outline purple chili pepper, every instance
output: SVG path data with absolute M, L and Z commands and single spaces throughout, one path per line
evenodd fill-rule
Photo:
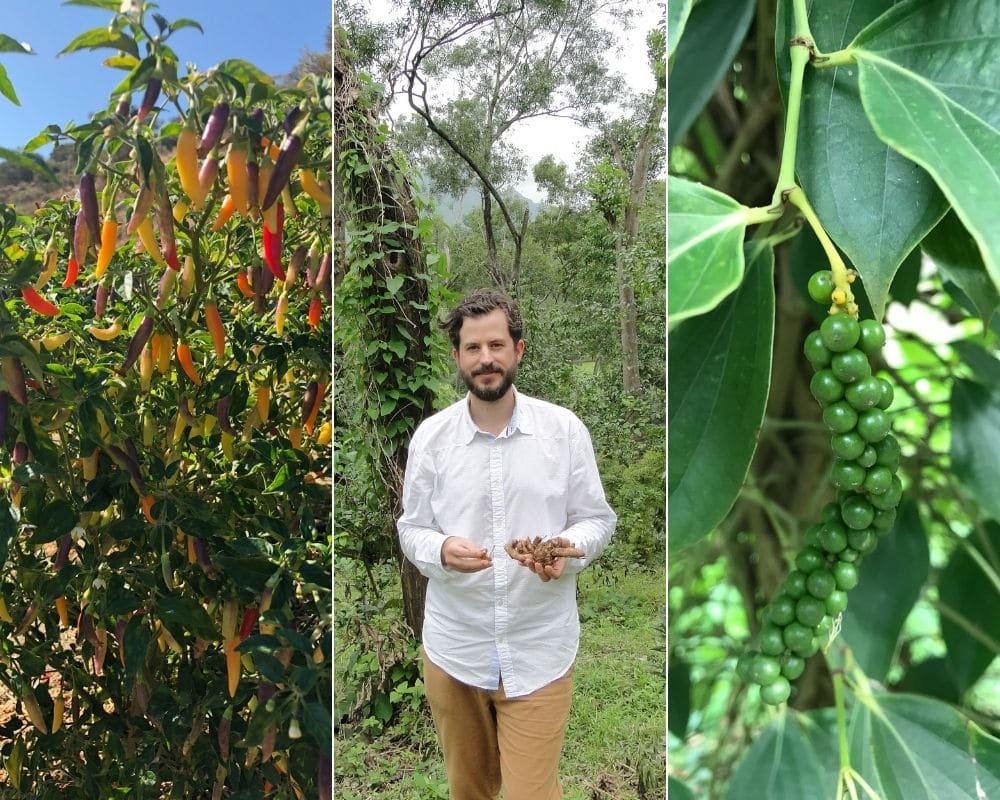
M 92 241 L 100 243 L 101 238 L 101 230 L 95 180 L 94 174 L 86 172 L 80 177 L 79 190 L 81 206 Z
M 119 369 L 119 374 L 124 375 L 127 371 L 133 365 L 140 355 L 143 348 L 146 344 L 152 332 L 154 321 L 153 317 L 147 314 L 135 332 L 129 344 L 123 365 Z
M 229 116 L 230 108 L 228 103 L 221 102 L 215 105 L 209 117 L 203 132 L 198 149 L 198 155 L 203 158 L 219 141 L 225 129 Z

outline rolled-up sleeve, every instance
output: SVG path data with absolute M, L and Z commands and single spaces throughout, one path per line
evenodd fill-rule
M 401 548 L 404 555 L 427 578 L 449 579 L 453 574 L 441 564 L 441 547 L 446 537 L 437 525 L 431 502 L 435 485 L 432 459 L 416 435 L 410 445 L 404 479 L 402 503 L 404 511 L 396 524 Z
M 608 545 L 616 527 L 617 517 L 607 502 L 601 481 L 589 432 L 580 422 L 571 440 L 571 459 L 567 505 L 567 528 L 558 535 L 568 539 L 577 547 L 584 550 L 586 554 L 584 558 L 566 559 L 564 574 L 576 574 L 598 558 Z

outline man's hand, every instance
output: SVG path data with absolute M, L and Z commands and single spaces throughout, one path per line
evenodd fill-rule
M 557 579 L 563 574 L 566 557 L 555 557 L 545 563 L 541 563 L 535 560 L 532 554 L 520 553 L 515 550 L 507 549 L 512 558 L 535 573 L 541 580 L 546 581 Z M 561 536 L 545 542 L 552 548 L 573 548 L 573 543 Z M 577 551 L 582 555 L 582 551 Z
M 468 539 L 456 536 L 448 536 L 441 546 L 441 559 L 442 565 L 456 571 L 470 573 L 480 571 L 492 566 L 492 559 L 487 550 L 477 546 Z

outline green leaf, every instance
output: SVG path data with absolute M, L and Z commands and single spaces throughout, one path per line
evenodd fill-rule
M 951 421 L 952 425 L 951 460 L 954 474 L 980 506 L 989 518 L 1000 519 L 1000 468 L 997 455 L 1000 450 L 1000 387 L 987 387 L 971 381 L 954 379 L 951 396 Z
M 860 582 L 848 595 L 849 603 L 842 622 L 842 635 L 865 674 L 876 680 L 883 681 L 888 673 L 902 628 L 927 579 L 929 570 L 929 551 L 927 539 L 915 503 L 907 502 L 901 506 L 894 529 L 881 540 L 875 552 L 864 559 L 859 571 Z M 877 607 L 879 614 L 870 612 Z
M 899 266 L 948 207 L 929 174 L 888 147 L 873 131 L 859 97 L 856 68 L 852 65 L 826 69 L 805 69 L 796 164 L 797 177 L 825 228 L 862 277 L 876 318 L 882 317 L 890 285 Z M 892 0 L 842 0 L 811 3 L 809 18 L 811 34 L 825 53 L 847 46 L 854 35 L 894 4 Z M 792 35 L 792 2 L 779 0 L 775 40 L 780 84 L 786 97 L 790 70 L 788 41 Z
M 264 589 L 267 581 L 279 567 L 265 557 L 243 557 L 219 556 L 214 560 L 234 582 L 240 587 L 259 592 Z
M 947 214 L 922 242 L 922 249 L 936 265 L 943 279 L 949 280 L 959 287 L 972 302 L 986 326 L 1000 303 L 1000 294 L 986 270 L 981 253 L 973 237 L 961 222 L 953 210 Z
M 743 238 L 752 211 L 725 194 L 700 184 L 670 175 L 668 179 L 668 313 L 671 324 L 713 309 L 740 284 L 744 270 Z
M 128 621 L 123 637 L 123 645 L 125 665 L 126 687 L 130 686 L 134 680 L 145 659 L 152 637 L 152 632 L 146 623 L 145 616 L 135 615 Z
M 219 638 L 219 634 L 204 608 L 197 600 L 189 597 L 179 597 L 171 595 L 158 597 L 156 605 L 156 612 L 166 626 L 170 627 L 172 634 L 176 630 L 190 631 L 194 635 L 210 641 L 214 641 Z
M 272 78 L 251 63 L 240 59 L 229 59 L 221 62 L 217 65 L 217 69 L 230 74 L 246 83 L 255 82 L 269 86 L 273 86 L 274 82 Z
M 951 346 L 966 365 L 972 369 L 975 378 L 981 383 L 1000 388 L 1000 361 L 993 354 L 982 347 L 970 341 L 963 340 L 951 343 Z
M 668 44 L 667 57 L 672 56 L 681 37 L 691 11 L 693 0 L 672 0 L 667 6 L 667 22 Z
M 953 707 L 936 700 L 908 695 L 876 694 L 868 700 L 869 705 L 855 704 L 849 728 L 868 727 L 871 735 L 852 742 L 852 763 L 859 763 L 860 774 L 887 800 L 978 800 L 999 795 L 1000 789 L 1000 741 L 983 732 Z M 871 759 L 862 765 L 861 749 L 872 755 Z
M 0 564 L 5 563 L 8 555 L 10 543 L 17 533 L 17 522 L 13 514 L 14 512 L 13 506 L 4 501 L 0 501 Z
M 303 704 L 303 728 L 307 735 L 312 738 L 320 750 L 328 752 L 332 750 L 332 720 L 328 706 L 319 703 L 312 702 Z
M 668 506 L 670 510 L 669 546 L 679 549 L 700 540 L 725 517 L 740 492 L 754 452 L 769 390 L 774 324 L 773 251 L 768 247 L 761 247 L 751 256 L 746 278 L 738 291 L 712 312 L 686 322 L 669 334 L 668 430 Z
M 70 532 L 76 526 L 79 515 L 70 503 L 64 500 L 54 500 L 48 504 L 39 512 L 38 519 L 31 520 L 36 526 L 36 530 L 29 540 L 29 544 L 42 544 L 53 541 Z
M 35 54 L 30 45 L 18 41 L 9 35 L 0 33 L 0 53 L 24 53 L 33 55 Z
M 806 798 L 833 797 L 837 774 L 836 741 L 831 734 L 831 713 L 826 711 L 803 714 L 789 711 L 780 715 L 755 741 L 735 771 L 726 796 L 727 800 L 746 800 L 753 798 L 772 800 L 802 800 Z M 828 739 L 834 743 L 832 747 L 821 746 Z
M 0 146 L 0 159 L 25 167 L 45 177 L 51 181 L 56 181 L 55 175 L 45 160 L 33 153 L 8 149 Z M 0 91 L 2 91 L 3 76 L 2 71 L 2 66 L 0 66 Z
M 754 0 L 702 0 L 693 6 L 686 22 L 684 35 L 677 45 L 669 75 L 667 95 L 669 99 L 668 130 L 668 144 L 670 149 L 678 145 L 727 71 L 748 30 L 755 6 Z
M 695 800 L 695 795 L 689 787 L 672 776 L 668 776 L 668 797 L 672 800 Z
M 686 737 L 691 707 L 691 679 L 690 668 L 688 664 L 679 660 L 671 660 L 667 673 L 669 703 L 667 707 L 668 719 L 668 730 L 682 740 Z
M 200 33 L 204 34 L 204 30 L 198 22 L 192 19 L 186 18 L 181 18 L 176 20 L 169 26 L 171 33 L 175 32 L 184 28 L 192 27 L 197 29 Z
M 973 557 L 964 547 L 956 549 L 941 575 L 938 583 L 941 603 L 976 625 L 983 633 L 1000 643 L 1000 614 L 983 613 L 984 608 L 995 607 L 1000 600 L 1000 592 Z M 979 679 L 998 654 L 972 635 L 943 612 L 941 620 L 942 635 L 947 646 L 947 660 L 951 667 L 951 672 L 960 692 L 964 693 Z M 980 553 L 991 554 L 1000 553 L 1000 524 L 988 520 L 984 526 L 987 542 L 982 542 L 974 534 L 967 542 Z M 995 562 L 992 569 L 998 569 Z
M 394 275 L 386 280 L 386 288 L 390 296 L 391 295 L 395 295 L 403 285 L 405 278 L 401 275 Z
M 993 4 L 967 3 L 960 0 L 904 0 L 862 31 L 849 48 L 858 65 L 861 97 L 870 122 L 883 141 L 930 173 L 978 244 L 988 271 L 996 285 L 1000 286 L 1000 228 L 994 223 L 1000 215 L 1000 105 L 995 102 L 995 88 L 1000 82 L 1000 18 Z
M 0 63 L 0 93 L 7 97 L 10 101 L 16 105 L 21 105 L 17 96 L 13 85 L 9 79 L 6 68 Z M 0 157 L 9 158 L 4 154 L 11 151 L 0 148 Z
M 93 50 L 103 48 L 110 48 L 126 52 L 138 58 L 139 54 L 138 46 L 134 40 L 118 31 L 110 30 L 106 27 L 98 27 L 85 32 L 74 38 L 58 55 L 63 55 L 85 49 Z
M 901 694 L 867 693 L 864 704 L 847 690 L 851 764 L 883 800 L 979 800 L 1000 795 L 1000 741 L 986 733 L 950 705 L 928 698 Z M 758 798 L 777 800 L 836 797 L 838 740 L 836 723 L 832 708 L 802 714 L 791 710 L 782 714 L 757 738 L 737 768 L 727 794 L 727 800 Z M 858 786 L 856 796 L 869 797 Z
M 118 11 L 122 4 L 119 0 L 64 0 L 63 5 L 74 6 L 92 7 L 114 12 Z

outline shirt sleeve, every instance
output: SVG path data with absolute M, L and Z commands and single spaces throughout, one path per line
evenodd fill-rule
M 431 503 L 435 483 L 432 459 L 423 447 L 419 446 L 416 435 L 409 448 L 404 478 L 402 504 L 403 512 L 397 523 L 397 528 L 401 549 L 406 558 L 411 561 L 420 573 L 431 579 L 449 579 L 453 574 L 441 564 L 441 547 L 446 537 L 437 525 Z
M 567 508 L 567 528 L 559 534 L 587 553 L 585 557 L 566 559 L 564 574 L 576 574 L 598 558 L 607 546 L 616 527 L 617 517 L 607 502 L 599 474 L 589 432 L 580 422 L 571 442 L 571 462 Z

